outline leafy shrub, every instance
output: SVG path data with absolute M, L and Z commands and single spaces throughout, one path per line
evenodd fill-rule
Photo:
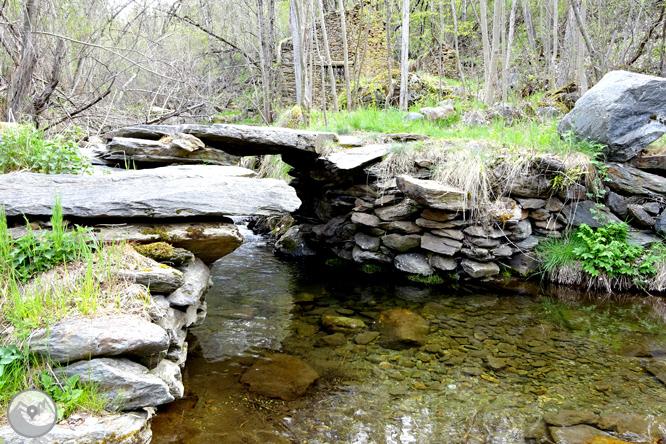
M 40 376 L 39 383 L 42 389 L 52 397 L 56 404 L 58 416 L 57 420 L 60 421 L 63 417 L 67 416 L 75 410 L 76 406 L 84 391 L 80 386 L 80 379 L 78 375 L 75 375 L 70 378 L 59 381 L 50 375 L 48 371 L 41 371 Z
M 647 254 L 643 248 L 637 245 L 630 244 L 627 240 L 628 226 L 625 222 L 609 223 L 595 230 L 585 224 L 581 225 L 575 235 L 582 243 L 573 250 L 574 255 L 582 261 L 581 265 L 583 270 L 593 276 L 598 276 L 602 271 L 613 279 L 621 275 L 633 278 L 637 278 L 645 276 L 653 276 L 656 271 L 654 264 L 657 258 L 651 254 Z
M 6 373 L 9 373 L 12 367 L 26 358 L 20 351 L 16 345 L 10 345 L 7 347 L 0 347 L 0 389 L 6 384 Z
M 79 174 L 88 171 L 89 165 L 81 155 L 75 143 L 60 135 L 48 141 L 42 132 L 29 125 L 22 125 L 7 128 L 0 137 L 0 174 L 18 170 L 27 170 L 35 172 L 50 174 Z

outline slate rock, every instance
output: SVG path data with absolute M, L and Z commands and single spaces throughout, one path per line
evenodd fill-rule
M 473 278 L 478 278 L 489 277 L 497 275 L 500 271 L 499 267 L 496 263 L 492 262 L 482 263 L 474 261 L 466 258 L 461 261 L 461 266 L 465 272 Z
M 374 331 L 365 331 L 367 332 L 358 333 L 354 338 L 355 343 L 359 344 L 360 345 L 366 345 L 377 339 L 379 337 L 379 333 Z
M 156 375 L 150 373 L 146 367 L 124 358 L 99 358 L 88 361 L 79 361 L 57 370 L 60 376 L 67 378 L 78 375 L 83 383 L 93 383 L 98 387 L 100 394 L 107 402 L 107 408 L 114 410 L 137 410 L 144 407 L 161 405 L 174 400 L 166 383 Z
M 577 426 L 565 427 L 550 427 L 549 430 L 553 439 L 556 444 L 582 444 L 586 441 L 596 437 L 612 438 L 611 435 L 588 425 L 575 425 Z
M 396 182 L 398 187 L 406 196 L 423 205 L 433 209 L 456 211 L 461 211 L 466 209 L 465 198 L 465 192 L 458 188 L 441 184 L 435 181 L 418 179 L 405 175 L 401 175 L 396 178 Z
M 316 251 L 310 247 L 307 237 L 312 231 L 312 226 L 304 225 L 294 225 L 288 229 L 286 233 L 275 243 L 274 252 L 279 255 L 296 258 L 311 256 L 316 255 Z
M 607 195 L 606 202 L 607 205 L 613 213 L 623 220 L 627 217 L 628 213 L 628 204 L 626 200 L 621 196 L 614 192 L 610 191 Z
M 195 305 L 201 300 L 205 292 L 209 288 L 210 270 L 200 259 L 196 258 L 191 263 L 181 268 L 185 279 L 183 285 L 168 296 L 167 299 L 171 305 L 181 307 Z
M 319 378 L 319 374 L 309 365 L 297 357 L 283 354 L 270 354 L 258 359 L 241 377 L 241 382 L 249 386 L 249 391 L 271 398 L 277 398 L 287 401 L 291 401 L 303 395 L 314 382 Z
M 159 326 L 138 317 L 127 316 L 92 319 L 82 318 L 61 321 L 53 324 L 47 329 L 40 329 L 35 331 L 28 340 L 29 350 L 33 353 L 43 356 L 47 356 L 55 363 L 71 362 L 92 357 L 127 355 L 140 357 L 153 355 L 166 351 L 169 345 L 169 339 L 167 333 Z
M 652 216 L 655 216 L 659 214 L 661 210 L 661 205 L 657 202 L 647 202 L 642 205 L 644 210 L 649 214 Z
M 233 165 L 238 164 L 239 158 L 219 150 L 206 148 L 200 140 L 196 139 L 200 145 L 195 146 L 183 138 L 169 141 L 161 140 L 157 141 L 132 138 L 115 137 L 111 142 L 106 145 L 106 149 L 98 156 L 107 164 L 111 166 L 116 165 L 122 166 L 126 165 L 147 164 L 154 166 L 173 164 Z M 189 145 L 194 149 L 183 149 Z M 194 136 L 180 134 L 185 137 L 192 137 Z
M 421 236 L 413 234 L 414 235 L 401 235 L 396 233 L 387 235 L 381 237 L 382 244 L 391 249 L 401 252 L 405 252 L 421 246 Z
M 528 219 L 524 219 L 516 224 L 512 229 L 508 237 L 511 241 L 518 242 L 523 241 L 531 236 L 532 232 L 532 227 L 531 223 Z
M 518 201 L 523 209 L 530 210 L 534 210 L 542 208 L 546 205 L 546 200 L 542 199 L 532 198 L 517 198 Z
M 598 228 L 609 222 L 621 222 L 605 205 L 600 208 L 599 209 L 593 201 L 582 201 L 581 202 L 569 204 L 563 208 L 562 213 L 573 227 L 578 227 L 584 223 L 593 228 Z
M 628 215 L 630 219 L 630 224 L 643 228 L 650 228 L 655 225 L 655 220 L 644 210 L 642 206 L 635 204 L 629 204 L 627 207 L 628 211 Z
M 407 199 L 402 202 L 395 205 L 382 207 L 375 209 L 375 214 L 384 221 L 389 221 L 408 220 L 417 210 L 417 209 L 412 201 Z
M 606 153 L 609 160 L 623 162 L 631 159 L 666 132 L 666 125 L 662 122 L 666 121 L 666 79 L 624 71 L 612 71 L 604 76 L 600 81 L 577 101 L 573 110 L 565 116 L 558 126 L 560 136 L 570 132 L 578 139 L 601 143 L 608 146 Z
M 364 250 L 369 251 L 375 251 L 379 250 L 380 244 L 380 238 L 368 235 L 364 233 L 356 233 L 355 237 L 354 237 L 356 244 Z
M 362 167 L 371 163 L 381 160 L 382 157 L 390 152 L 390 145 L 368 145 L 363 147 L 347 149 L 342 151 L 327 155 L 322 159 L 334 170 L 351 170 Z
M 351 217 L 351 221 L 356 224 L 364 225 L 370 227 L 379 227 L 381 221 L 380 218 L 374 215 L 365 213 L 354 212 Z
M 366 251 L 362 249 L 357 245 L 352 249 L 352 257 L 355 262 L 360 263 L 364 263 L 369 262 L 379 264 L 392 264 L 392 257 L 379 251 L 376 252 Z
M 433 234 L 440 237 L 444 237 L 460 241 L 464 240 L 465 237 L 462 230 L 456 229 L 434 229 L 430 232 Z
M 454 271 L 457 267 L 457 261 L 450 257 L 444 257 L 437 255 L 433 255 L 429 258 L 429 262 L 432 267 L 444 271 Z
M 415 223 L 410 221 L 394 221 L 390 222 L 380 222 L 379 227 L 387 231 L 395 231 L 407 234 L 416 234 L 420 233 L 424 230 Z
M 338 144 L 342 146 L 349 147 L 359 147 L 363 145 L 363 141 L 359 138 L 352 136 L 338 136 Z
M 664 210 L 656 219 L 654 228 L 657 233 L 661 235 L 666 235 L 666 210 Z
M 360 330 L 366 327 L 365 323 L 359 319 L 342 316 L 327 315 L 323 316 L 321 320 L 322 326 L 328 330 L 335 332 L 347 333 Z
M 421 239 L 421 248 L 447 256 L 452 256 L 462 249 L 463 244 L 460 242 L 452 239 L 439 237 L 429 233 L 425 233 Z
M 609 165 L 606 171 L 608 180 L 606 183 L 611 190 L 628 195 L 646 195 L 651 196 L 666 195 L 666 178 L 637 169 L 625 164 L 614 163 Z
M 407 273 L 425 276 L 431 276 L 435 272 L 430 266 L 427 258 L 425 255 L 418 253 L 409 253 L 407 254 L 403 254 L 397 255 L 394 259 L 394 266 L 399 270 Z
M 502 264 L 514 273 L 520 276 L 525 277 L 531 274 L 539 269 L 539 262 L 535 260 L 533 255 L 527 255 L 521 252 L 521 253 L 514 254 L 509 258 L 502 261 Z
M 158 377 L 167 385 L 170 395 L 175 399 L 179 399 L 183 397 L 184 393 L 184 388 L 181 371 L 179 365 L 164 358 L 156 367 L 149 372 Z
M 152 293 L 171 293 L 183 285 L 185 281 L 183 273 L 178 270 L 164 265 L 161 266 L 157 265 L 153 267 L 144 267 L 138 270 L 119 270 L 113 274 L 121 278 L 148 287 Z

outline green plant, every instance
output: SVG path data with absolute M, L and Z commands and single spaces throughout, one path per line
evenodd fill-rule
M 382 267 L 377 265 L 371 264 L 362 264 L 360 268 L 362 272 L 366 273 L 367 274 L 373 274 L 378 273 L 382 271 Z
M 325 264 L 332 267 L 338 267 L 345 266 L 348 262 L 344 260 L 339 258 L 330 258 L 325 261 Z
M 550 274 L 555 273 L 561 266 L 568 265 L 575 263 L 578 259 L 577 255 L 573 251 L 582 245 L 582 241 L 576 236 L 568 236 L 560 239 L 556 238 L 551 238 L 541 241 L 537 246 L 535 251 L 539 259 L 540 267 L 546 274 Z
M 0 140 L 0 174 L 18 170 L 27 170 L 35 172 L 50 174 L 80 174 L 89 171 L 90 165 L 80 153 L 75 143 L 61 134 L 52 139 L 46 139 L 42 132 L 30 125 L 20 125 L 5 129 Z
M 585 224 L 580 226 L 575 235 L 582 243 L 573 250 L 574 255 L 582 261 L 581 265 L 583 270 L 593 276 L 598 276 L 601 271 L 612 278 L 622 275 L 636 279 L 654 275 L 656 271 L 654 267 L 656 257 L 646 253 L 642 247 L 631 244 L 627 241 L 628 225 L 624 222 L 606 224 L 596 229 L 592 228 Z
M 4 386 L 6 382 L 5 375 L 5 368 L 10 373 L 11 368 L 25 359 L 25 356 L 21 352 L 16 345 L 10 345 L 6 347 L 0 347 L 0 389 Z
M 58 380 L 51 376 L 47 370 L 40 372 L 39 383 L 41 388 L 52 397 L 56 404 L 58 412 L 58 421 L 75 410 L 76 406 L 84 391 L 80 386 L 80 377 L 75 375 L 67 379 Z
M 424 276 L 416 274 L 408 275 L 408 279 L 412 281 L 428 285 L 438 285 L 444 282 L 442 278 L 438 275 Z

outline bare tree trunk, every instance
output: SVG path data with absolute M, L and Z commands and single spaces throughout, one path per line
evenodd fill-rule
M 601 77 L 601 73 L 600 66 L 598 65 L 601 61 L 597 52 L 596 52 L 589 35 L 584 24 L 581 16 L 579 10 L 578 4 L 576 0 L 571 0 L 571 6 L 573 10 L 577 23 L 591 57 L 596 79 L 598 81 Z
M 402 111 L 408 111 L 408 82 L 409 42 L 409 0 L 403 0 L 402 11 L 402 26 L 401 49 L 401 74 L 400 101 L 399 106 Z
M 349 113 L 351 110 L 351 105 L 352 105 L 350 80 L 349 63 L 348 42 L 346 30 L 346 22 L 345 15 L 344 4 L 343 0 L 339 0 L 339 5 L 341 24 L 341 30 L 343 42 L 344 63 L 345 83 L 346 92 L 347 110 Z
M 511 55 L 514 37 L 515 19 L 517 3 L 517 0 L 512 0 L 512 4 L 510 12 L 509 25 L 509 29 L 506 47 L 506 52 L 503 69 L 503 78 L 502 93 L 503 101 L 507 101 L 508 87 L 508 76 L 511 60 Z
M 487 0 L 480 0 L 480 20 L 482 35 L 483 54 L 484 64 L 484 82 L 486 85 L 489 81 L 489 73 L 491 54 L 492 48 L 490 47 L 487 16 L 488 16 L 487 9 Z
M 339 111 L 337 98 L 336 85 L 336 81 L 333 68 L 326 27 L 323 6 L 323 0 L 319 0 L 319 16 L 321 24 L 324 52 L 326 58 L 326 62 L 328 66 L 328 74 L 330 79 L 330 83 L 333 106 L 333 110 L 337 112 Z M 322 83 L 322 92 L 325 101 L 325 89 Z
M 269 53 L 268 30 L 264 12 L 264 0 L 257 0 L 257 18 L 258 34 L 260 38 L 260 45 L 259 49 L 263 96 L 264 119 L 267 124 L 271 124 L 273 122 L 271 104 L 272 102 L 270 73 L 269 71 L 271 63 Z
M 313 34 L 315 37 L 314 41 L 318 58 L 320 63 L 320 70 L 321 82 L 320 80 L 321 94 L 322 102 L 321 102 L 324 121 L 324 125 L 328 126 L 327 113 L 326 84 L 325 77 L 326 68 L 324 59 L 322 55 L 319 43 L 319 39 L 316 38 L 317 33 L 317 29 L 314 9 L 313 7 L 312 16 L 313 30 Z M 320 8 L 320 12 L 322 11 L 321 4 L 321 0 L 320 0 L 319 4 Z M 330 60 L 328 65 L 330 68 Z M 324 35 L 322 33 L 322 38 Z M 323 20 L 322 23 L 323 26 Z
M 534 60 L 537 53 L 537 49 L 535 33 L 532 15 L 530 7 L 528 0 L 522 0 L 521 5 L 523 13 L 526 28 L 526 32 L 529 46 L 531 51 L 530 57 Z
M 49 82 L 42 93 L 34 99 L 31 105 L 31 114 L 36 127 L 39 126 L 38 116 L 45 110 L 50 100 L 51 96 L 55 90 L 60 80 L 60 70 L 66 51 L 63 39 L 59 39 L 56 48 L 54 62 L 51 75 Z
M 585 45 L 583 41 L 582 34 L 579 29 L 576 32 L 577 49 L 576 62 L 576 82 L 578 85 L 581 94 L 585 94 L 589 87 L 585 70 L 584 62 L 585 60 Z M 582 2 L 581 9 L 581 13 L 583 20 L 586 16 L 586 5 Z
M 32 24 L 38 7 L 38 0 L 26 0 L 24 12 L 24 19 L 21 34 L 22 48 L 19 66 L 12 76 L 7 96 L 7 108 L 6 117 L 8 121 L 15 121 L 20 120 L 26 98 L 28 94 L 37 60 L 37 56 L 33 44 Z
M 490 65 L 488 69 L 488 78 L 485 85 L 485 95 L 484 102 L 488 107 L 494 102 L 495 94 L 495 85 L 497 77 L 497 72 L 500 50 L 500 27 L 502 2 L 496 0 L 494 4 L 493 29 L 493 38 L 492 51 L 490 59 Z
M 299 107 L 303 105 L 304 86 L 303 77 L 304 73 L 303 60 L 303 51 L 301 37 L 301 27 L 299 17 L 299 0 L 292 0 L 290 3 L 290 21 L 292 33 L 293 51 L 296 94 L 296 102 Z
M 458 45 L 458 30 L 457 13 L 455 7 L 455 0 L 451 0 L 451 10 L 453 19 L 454 27 L 454 46 L 456 54 L 456 60 L 458 73 L 460 77 L 462 83 L 463 89 L 463 95 L 466 96 L 467 94 L 466 82 L 464 72 L 461 65 L 460 56 Z
M 665 53 L 666 45 L 666 21 L 664 21 L 664 24 L 662 30 L 661 42 L 660 57 L 660 75 L 665 78 L 666 74 Z
M 387 53 L 388 77 L 388 88 L 386 97 L 385 102 L 385 108 L 388 109 L 391 100 L 393 95 L 393 81 L 392 62 L 391 39 L 390 26 L 391 20 L 391 10 L 392 0 L 385 0 L 386 14 L 386 31 Z M 662 43 L 662 61 L 663 59 L 663 41 Z
M 552 82 L 555 78 L 556 65 L 558 52 L 558 43 L 559 39 L 558 30 L 559 19 L 558 18 L 559 7 L 558 0 L 553 0 L 553 17 L 552 40 L 552 55 L 550 63 L 550 78 Z

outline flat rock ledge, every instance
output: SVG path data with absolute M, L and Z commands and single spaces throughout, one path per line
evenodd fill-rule
M 130 413 L 109 415 L 102 417 L 96 417 L 85 414 L 73 416 L 57 425 L 45 436 L 28 440 L 18 435 L 9 427 L 0 428 L 0 440 L 5 444 L 24 444 L 28 441 L 33 444 L 55 444 L 59 443 L 76 444 L 95 444 L 99 443 L 110 444 L 149 444 L 152 438 L 152 432 L 150 428 L 153 412 L 132 412 Z
M 0 204 L 4 205 L 7 216 L 50 216 L 56 195 L 60 197 L 64 217 L 95 218 L 113 217 L 124 218 L 149 217 L 155 218 L 186 217 L 264 215 L 280 214 L 294 211 L 302 205 L 294 190 L 283 181 L 272 179 L 256 179 L 246 176 L 253 174 L 250 170 L 236 167 L 192 165 L 188 166 L 172 166 L 147 170 L 139 170 L 95 176 L 63 175 L 52 175 L 18 172 L 0 176 Z

